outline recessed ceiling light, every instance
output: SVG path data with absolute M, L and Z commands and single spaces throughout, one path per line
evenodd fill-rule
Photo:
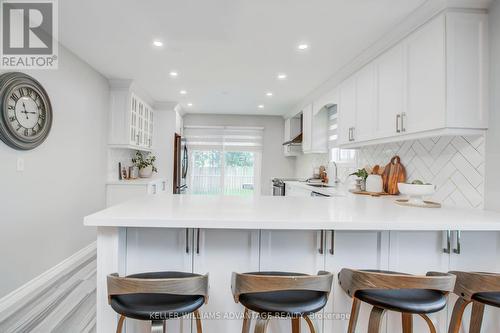
M 193 103 L 188 103 L 187 105 L 188 107 L 192 107 L 193 105 Z
M 163 42 L 160 40 L 154 40 L 153 43 L 154 46 L 157 47 L 161 47 L 163 46 Z
M 178 72 L 174 71 L 172 71 L 168 74 L 172 77 L 177 77 L 178 76 Z
M 280 73 L 277 75 L 277 79 L 281 80 L 285 80 L 287 77 L 288 76 L 284 73 Z
M 300 50 L 305 50 L 309 48 L 309 45 L 305 43 L 302 43 L 300 44 L 296 47 Z
M 273 93 L 272 92 L 268 92 L 267 91 L 266 96 L 271 97 L 273 96 Z
M 186 95 L 187 93 L 187 91 L 185 90 L 181 90 L 179 93 L 182 95 Z
M 264 105 L 260 104 L 262 105 L 258 105 L 259 110 L 260 109 L 264 109 Z

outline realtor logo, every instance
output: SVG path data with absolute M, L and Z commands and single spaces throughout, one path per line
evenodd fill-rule
M 1 49 L 0 54 L 1 58 L 0 69 L 56 69 L 58 64 L 57 19 L 57 4 L 56 0 L 43 0 L 39 1 L 33 0 L 29 1 L 23 0 L 0 0 L 1 5 L 0 9 L 1 25 Z

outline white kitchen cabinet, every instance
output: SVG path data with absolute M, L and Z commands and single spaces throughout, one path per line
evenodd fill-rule
M 151 150 L 153 143 L 154 111 L 148 104 L 135 93 L 133 85 L 130 80 L 110 80 L 111 87 L 110 98 L 111 102 L 110 107 L 109 136 L 108 143 L 110 147 L 125 148 L 147 151 Z
M 303 120 L 303 129 L 302 127 L 303 138 L 302 149 L 304 154 L 311 153 L 328 153 L 328 110 L 322 106 L 316 110 L 313 108 L 313 104 L 309 104 L 302 110 Z
M 310 197 L 311 195 L 311 190 L 305 189 L 297 186 L 293 186 L 288 183 L 285 183 L 285 196 L 298 197 Z
M 302 126 L 300 117 L 293 117 L 285 120 L 284 125 L 284 142 L 290 141 L 294 138 L 301 133 Z M 284 152 L 284 156 L 290 157 L 294 156 L 298 156 L 302 154 L 302 145 L 298 144 L 288 144 L 283 146 Z
M 339 143 L 342 148 L 354 148 L 369 144 L 373 144 L 446 135 L 469 135 L 483 133 L 488 126 L 488 62 L 487 13 L 480 13 L 451 11 L 440 14 L 419 28 L 397 44 L 373 60 L 340 84 L 339 133 Z M 373 65 L 373 87 L 369 82 Z M 373 113 L 372 118 L 364 116 L 369 112 Z
M 405 81 L 404 68 L 404 49 L 403 45 L 398 45 L 393 48 L 375 60 L 376 94 L 376 105 L 374 115 L 374 137 L 383 138 L 393 136 L 400 133 L 400 121 L 401 113 L 404 108 Z
M 338 274 L 342 268 L 363 269 L 370 269 L 387 270 L 387 248 L 388 232 L 362 231 L 328 231 L 325 235 L 325 270 L 334 273 L 334 280 L 329 301 L 324 311 L 324 333 L 343 333 L 347 332 L 349 320 L 352 304 L 352 298 L 348 296 L 338 283 Z M 360 310 L 360 317 L 358 323 L 356 332 L 367 332 L 369 314 L 371 310 L 371 306 L 364 304 Z
M 156 179 L 152 180 L 146 179 L 138 179 L 136 180 L 113 181 L 106 183 L 106 205 L 109 207 L 136 198 L 140 197 L 146 194 L 155 195 L 167 191 L 167 179 Z
M 340 103 L 338 108 L 339 118 L 339 145 L 346 144 L 355 141 L 356 113 L 356 81 L 353 76 L 342 83 L 340 87 Z
M 260 271 L 279 271 L 312 274 L 317 274 L 318 271 L 324 270 L 325 260 L 324 252 L 325 248 L 323 233 L 319 231 L 295 230 L 261 230 Z M 269 324 L 268 333 L 290 333 L 290 320 L 275 318 Z M 322 333 L 322 321 L 314 317 L 314 320 L 318 333 Z M 308 330 L 306 323 L 302 320 L 302 331 L 307 332 Z
M 167 271 L 174 271 L 191 272 L 193 261 L 193 230 L 184 228 L 176 229 L 154 228 L 127 228 L 126 233 L 126 275 L 146 272 Z M 167 321 L 167 331 L 175 333 L 191 332 L 191 319 L 180 318 Z M 150 323 L 131 319 L 126 319 L 126 328 L 127 332 L 145 333 L 150 332 Z
M 242 321 L 238 316 L 232 317 L 231 315 L 242 313 L 244 309 L 241 305 L 234 302 L 231 290 L 231 277 L 233 272 L 245 273 L 259 271 L 259 230 L 227 230 L 223 232 L 217 229 L 194 229 L 193 265 L 194 273 L 209 274 L 210 294 L 209 302 L 200 310 L 205 314 L 221 314 L 212 318 L 203 319 L 203 332 L 240 332 L 242 327 Z
M 409 133 L 420 132 L 435 129 L 444 128 L 446 119 L 446 82 L 445 41 L 445 16 L 440 15 L 408 37 L 404 42 L 406 55 L 407 79 L 407 101 L 405 110 L 402 116 L 402 120 L 401 131 Z

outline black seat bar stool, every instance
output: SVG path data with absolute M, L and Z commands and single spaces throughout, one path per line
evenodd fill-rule
M 249 333 L 251 321 L 250 310 L 258 313 L 254 333 L 265 333 L 271 317 L 285 317 L 291 319 L 292 327 L 292 333 L 300 333 L 300 319 L 302 318 L 306 321 L 311 333 L 315 333 L 314 325 L 309 316 L 323 309 L 327 302 L 331 290 L 333 278 L 332 273 L 320 271 L 317 275 L 309 275 L 297 273 L 279 272 L 259 272 L 239 274 L 233 272 L 232 281 L 232 290 L 235 302 L 240 303 L 245 307 L 242 333 Z
M 121 333 L 125 318 L 131 318 L 139 320 L 151 321 L 151 332 L 158 333 L 165 332 L 166 320 L 177 318 L 193 313 L 196 319 L 197 332 L 202 333 L 201 319 L 199 309 L 208 300 L 208 275 L 202 275 L 180 272 L 152 272 L 131 275 L 124 277 L 119 277 L 116 273 L 107 276 L 108 298 L 109 304 L 120 316 L 116 332 Z
M 457 279 L 454 290 L 454 293 L 459 296 L 454 307 L 449 329 L 449 333 L 459 333 L 463 315 L 467 305 L 472 304 L 472 311 L 469 329 L 469 333 L 480 333 L 483 319 L 485 305 L 500 308 L 500 274 L 492 273 L 464 272 L 452 271 L 451 274 L 455 275 Z
M 346 269 L 342 269 L 339 275 L 339 283 L 344 291 L 353 298 L 353 302 L 348 333 L 354 333 L 359 314 L 360 302 L 365 302 L 373 306 L 369 320 L 368 333 L 379 333 L 383 315 L 388 310 L 402 313 L 402 323 L 403 333 L 411 333 L 413 329 L 413 315 L 418 315 L 425 320 L 431 333 L 437 332 L 434 325 L 427 315 L 443 310 L 447 303 L 447 294 L 453 290 L 456 276 L 450 274 L 430 272 L 425 276 L 417 276 L 400 273 L 383 271 L 369 271 Z

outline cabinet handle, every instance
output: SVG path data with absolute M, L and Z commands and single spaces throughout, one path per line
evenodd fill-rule
M 185 250 L 186 254 L 189 254 L 190 250 L 189 243 L 189 230 L 190 229 L 186 228 L 185 239 L 185 243 L 186 247 Z
M 396 131 L 397 133 L 401 133 L 400 127 L 401 115 L 402 114 L 397 114 L 396 117 Z
M 196 249 L 196 254 L 200 255 L 200 230 L 198 227 L 197 232 Z
M 321 230 L 320 233 L 320 244 L 319 251 L 318 249 L 319 254 L 324 254 L 324 230 Z
M 153 194 L 157 194 L 157 185 L 155 184 L 153 184 Z
M 336 254 L 335 253 L 335 231 L 333 230 L 331 230 L 331 244 L 329 252 L 332 255 Z
M 461 254 L 461 231 L 459 230 L 457 231 L 456 232 L 456 248 L 453 249 L 453 252 L 456 254 Z
M 448 230 L 446 232 L 446 237 L 447 247 L 443 249 L 443 253 L 450 254 L 451 244 L 451 232 L 452 231 Z
M 166 181 L 163 181 L 162 184 L 162 190 L 165 191 L 166 191 Z
M 406 132 L 406 129 L 404 125 L 404 120 L 406 116 L 406 113 L 403 112 L 401 115 L 401 130 L 402 132 Z
M 355 141 L 355 127 L 352 127 L 352 141 Z

